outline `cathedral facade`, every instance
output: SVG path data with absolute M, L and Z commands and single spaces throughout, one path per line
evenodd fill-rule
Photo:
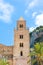
M 30 40 L 29 33 L 29 29 L 26 28 L 26 21 L 21 17 L 17 22 L 17 27 L 14 31 L 14 45 L 12 46 L 7 46 L 0 44 L 0 60 L 3 56 L 3 59 L 5 57 L 9 63 L 11 65 L 31 65 L 29 64 L 31 63 L 27 64 L 27 61 L 31 58 L 26 56 L 28 56 L 29 53 L 30 55 Z

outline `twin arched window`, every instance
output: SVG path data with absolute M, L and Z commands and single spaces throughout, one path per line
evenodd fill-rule
M 20 35 L 20 39 L 23 39 L 23 35 Z
M 23 43 L 20 43 L 20 47 L 23 47 Z
M 23 28 L 23 24 L 20 24 L 20 28 Z

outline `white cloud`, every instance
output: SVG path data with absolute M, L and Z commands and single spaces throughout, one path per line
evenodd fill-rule
M 31 32 L 36 28 L 32 27 L 28 30 Z
M 37 12 L 33 12 L 32 15 L 33 19 L 37 14 Z
M 38 0 L 32 0 L 30 3 L 29 2 L 25 11 L 25 14 L 27 14 L 29 10 L 30 9 L 36 6 L 38 2 Z
M 38 26 L 43 25 L 43 13 L 38 15 L 37 15 L 35 20 L 35 24 Z
M 41 10 L 42 11 L 43 4 L 43 0 L 33 0 L 30 2 L 28 2 L 28 4 L 25 10 L 25 14 L 29 13 L 31 10 L 33 12 L 35 9 L 37 11 Z M 40 10 L 38 10 L 38 9 L 39 9 Z
M 12 14 L 14 10 L 13 6 L 7 3 L 6 3 L 2 0 L 0 0 L 0 19 L 7 23 L 11 21 L 11 14 Z
M 39 0 L 33 0 L 33 1 L 29 3 L 28 7 L 31 8 L 37 5 L 37 1 Z
M 28 12 L 28 10 L 25 10 L 25 14 L 29 13 Z

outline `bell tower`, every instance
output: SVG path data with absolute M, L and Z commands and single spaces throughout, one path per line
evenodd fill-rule
M 17 22 L 17 29 L 14 30 L 14 43 L 13 56 L 13 65 L 31 65 L 29 64 L 31 63 L 27 64 L 27 62 L 29 58 L 27 57 L 30 52 L 30 42 L 29 31 L 26 27 L 26 21 L 21 17 Z

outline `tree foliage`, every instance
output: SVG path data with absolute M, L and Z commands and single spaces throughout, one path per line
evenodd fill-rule
M 33 47 L 34 44 L 38 42 L 43 42 L 43 26 L 38 26 L 40 27 L 35 27 L 37 28 L 33 30 L 35 31 L 30 32 L 30 45 L 31 43 L 30 47 Z
M 6 59 L 0 59 L 0 65 L 9 65 L 9 64 Z
M 31 62 L 32 60 L 32 65 L 36 63 L 38 64 L 36 65 L 43 65 L 42 63 L 43 61 L 43 44 L 41 43 L 36 43 L 32 49 L 33 49 L 30 53 L 31 58 L 32 56 Z M 30 62 L 30 61 L 31 60 L 27 61 Z M 29 56 L 28 55 L 28 57 L 29 57 Z

